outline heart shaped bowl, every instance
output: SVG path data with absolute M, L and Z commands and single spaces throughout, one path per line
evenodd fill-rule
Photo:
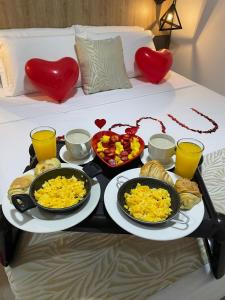
M 120 135 L 112 131 L 100 131 L 92 137 L 92 148 L 95 153 L 100 160 L 110 168 L 117 168 L 128 164 L 138 157 L 143 151 L 145 146 L 144 142 L 141 137 L 136 135 L 124 134 Z

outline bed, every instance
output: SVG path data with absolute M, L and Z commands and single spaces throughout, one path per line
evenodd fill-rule
M 5 269 L 12 289 L 17 299 L 141 299 L 152 299 L 159 300 L 171 298 L 184 299 L 223 299 L 225 276 L 217 280 L 213 277 L 202 240 L 189 237 L 166 242 L 146 240 L 129 234 L 116 234 L 81 232 L 73 232 L 37 233 L 23 232 L 20 237 L 17 250 L 14 254 L 14 258 Z M 174 72 L 170 71 L 162 82 L 157 85 L 149 83 L 141 76 L 129 79 L 133 87 L 129 89 L 116 89 L 93 94 L 85 95 L 82 88 L 78 87 L 74 96 L 59 105 L 44 95 L 39 93 L 13 96 L 9 97 L 0 96 L 0 135 L 2 139 L 0 150 L 1 163 L 0 168 L 1 187 L 0 198 L 5 199 L 9 184 L 16 177 L 21 175 L 24 169 L 29 163 L 30 130 L 40 125 L 48 125 L 55 128 L 59 137 L 73 127 L 86 129 L 93 134 L 99 130 L 95 124 L 95 119 L 105 119 L 106 123 L 103 129 L 107 129 L 118 123 L 133 126 L 142 118 L 138 132 L 146 144 L 152 134 L 163 131 L 159 123 L 148 118 L 152 117 L 159 120 L 165 125 L 167 133 L 178 139 L 186 136 L 200 139 L 205 146 L 202 175 L 216 210 L 221 213 L 225 213 L 224 190 L 224 169 L 225 141 L 221 138 L 225 132 L 224 120 L 225 102 L 224 97 Z M 119 133 L 124 132 L 124 127 L 115 126 L 114 130 Z
M 99 299 L 134 299 L 146 299 L 153 295 L 158 299 L 168 298 L 166 286 L 170 286 L 168 292 L 173 296 L 181 290 L 176 286 L 182 285 L 182 292 L 191 297 L 189 293 L 184 292 L 185 279 L 177 280 L 182 276 L 188 281 L 196 277 L 195 281 L 200 280 L 198 288 L 192 292 L 199 293 L 198 298 L 205 296 L 208 284 L 215 298 L 207 293 L 208 299 L 217 299 L 225 293 L 217 287 L 223 285 L 224 278 L 216 281 L 207 269 L 207 260 L 204 248 L 196 239 L 189 238 L 168 242 L 168 254 L 165 255 L 165 244 L 147 241 L 128 235 L 92 234 L 78 233 L 38 234 L 24 234 L 13 264 L 6 269 L 12 288 L 19 299 L 29 299 L 29 290 L 25 286 L 32 286 L 33 294 L 38 299 L 46 299 L 53 297 L 55 286 L 59 279 L 62 283 L 54 299 L 72 299 L 75 292 L 77 298 L 89 299 L 90 295 Z M 193 134 L 175 124 L 168 118 L 167 113 L 172 113 L 186 122 L 191 122 L 193 126 L 202 129 L 210 127 L 203 117 L 197 121 L 189 107 L 193 107 L 209 115 L 220 125 L 217 132 L 200 136 L 206 147 L 203 175 L 215 205 L 220 212 L 224 212 L 223 187 L 218 183 L 223 177 L 223 169 L 224 145 L 221 139 L 218 147 L 218 140 L 223 130 L 223 113 L 225 103 L 223 97 L 171 71 L 166 82 L 158 86 L 154 86 L 139 79 L 132 79 L 133 89 L 129 91 L 110 91 L 88 97 L 79 92 L 79 97 L 71 100 L 62 105 L 47 103 L 37 103 L 35 99 L 27 101 L 26 96 L 13 98 L 5 99 L 1 108 L 3 116 L 7 116 L 0 126 L 1 135 L 6 142 L 0 148 L 1 158 L 2 197 L 11 180 L 20 174 L 29 161 L 28 150 L 30 144 L 29 133 L 30 129 L 40 124 L 48 124 L 56 128 L 58 136 L 71 128 L 71 124 L 76 123 L 76 127 L 83 127 L 85 117 L 85 127 L 94 134 L 97 130 L 94 120 L 98 118 L 106 118 L 108 127 L 119 122 L 132 124 L 137 119 L 144 116 L 151 116 L 159 118 L 166 124 L 167 131 L 177 139 L 183 136 L 190 136 L 199 137 L 199 134 Z M 141 126 L 139 134 L 143 137 L 146 144 L 150 135 L 160 131 L 159 125 L 146 119 Z M 79 288 L 75 289 L 70 281 L 73 274 L 80 283 Z M 132 279 L 132 275 L 138 278 L 137 285 L 141 287 L 141 295 Z M 79 276 L 80 272 L 76 273 L 77 265 L 86 279 L 82 282 Z M 134 108 L 129 110 L 129 115 L 124 113 L 128 106 Z M 161 271 L 164 275 L 163 280 L 159 280 Z M 141 268 L 135 267 L 137 261 Z M 98 286 L 99 278 L 103 284 Z M 51 276 L 54 267 L 55 276 Z M 95 250 L 90 251 L 90 244 Z M 83 253 L 79 258 L 80 248 Z M 90 264 L 94 269 L 90 272 Z M 117 127 L 117 132 L 123 129 Z M 117 264 L 111 264 L 116 259 Z M 51 278 L 46 281 L 41 278 Z M 86 289 L 86 282 L 90 283 Z M 159 294 L 155 292 L 162 289 Z M 212 283 L 215 282 L 215 290 Z M 67 284 L 72 287 L 69 290 Z M 15 146 L 15 139 L 18 141 Z

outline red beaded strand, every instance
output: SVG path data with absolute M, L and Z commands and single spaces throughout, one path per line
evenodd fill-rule
M 191 108 L 192 112 L 193 111 L 202 117 L 206 119 L 212 124 L 213 124 L 213 128 L 206 130 L 195 129 L 191 128 L 184 123 L 183 123 L 171 114 L 167 114 L 169 118 L 170 118 L 179 125 L 184 128 L 188 130 L 202 134 L 203 133 L 212 133 L 216 131 L 219 127 L 217 123 L 214 120 L 200 112 L 196 109 L 195 108 Z M 161 127 L 161 131 L 162 133 L 166 133 L 166 127 L 162 121 L 156 118 L 150 117 L 140 117 L 136 122 L 136 126 L 133 126 L 129 124 L 125 124 L 119 123 L 113 125 L 109 128 L 110 132 L 113 128 L 120 127 L 136 128 L 139 129 L 140 127 L 140 123 L 142 120 L 149 119 L 155 121 L 159 123 Z
M 161 120 L 151 117 L 143 117 L 139 118 L 136 122 L 136 126 L 131 126 L 133 125 L 127 124 L 117 123 L 113 125 L 109 128 L 109 132 L 110 131 L 114 128 L 119 127 L 124 127 L 135 128 L 135 127 L 139 129 L 140 127 L 140 122 L 145 119 L 150 119 L 154 121 L 156 121 L 161 125 L 161 129 L 162 133 L 165 133 L 166 132 L 166 128 L 164 124 Z
M 212 133 L 216 131 L 219 127 L 217 123 L 209 117 L 200 112 L 194 108 L 191 108 L 191 110 L 198 114 L 209 121 L 209 122 L 213 124 L 213 128 L 212 128 L 208 130 L 202 130 L 194 129 L 189 127 L 185 124 L 181 122 L 172 115 L 170 114 L 168 114 L 169 117 L 179 125 L 184 128 L 188 130 L 202 134 L 203 133 Z
M 136 121 L 136 126 L 139 127 L 140 127 L 139 123 L 143 120 L 145 119 L 149 119 L 159 122 L 160 126 L 161 124 L 161 129 L 162 133 L 166 133 L 166 128 L 164 124 L 161 120 L 151 117 L 142 117 Z
M 130 127 L 130 128 L 134 127 L 128 124 L 117 123 L 113 125 L 108 129 L 110 132 L 113 128 L 120 127 Z

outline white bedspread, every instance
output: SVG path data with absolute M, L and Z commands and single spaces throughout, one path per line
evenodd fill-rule
M 29 162 L 28 149 L 31 141 L 29 136 L 30 130 L 39 125 L 49 125 L 57 129 L 57 135 L 61 135 L 73 128 L 84 128 L 93 133 L 99 130 L 93 122 L 98 118 L 105 118 L 107 122 L 103 129 L 108 129 L 112 124 L 119 123 L 127 123 L 134 126 L 136 121 L 139 117 L 150 116 L 157 118 L 163 121 L 167 129 L 167 133 L 173 135 L 176 140 L 182 137 L 194 137 L 201 140 L 205 145 L 205 154 L 221 148 L 225 147 L 225 139 L 221 138 L 225 135 L 224 115 L 225 109 L 225 98 L 208 89 L 198 85 L 191 81 L 171 71 L 167 81 L 159 85 L 153 85 L 138 79 L 133 79 L 132 81 L 134 88 L 127 90 L 117 90 L 86 96 L 82 94 L 82 90 L 78 89 L 78 95 L 64 103 L 58 104 L 44 101 L 31 99 L 27 96 L 3 99 L 0 102 L 0 135 L 1 139 L 0 156 L 0 176 L 1 180 L 0 199 L 7 189 L 10 183 L 14 178 L 22 173 L 24 168 Z M 209 134 L 201 134 L 189 131 L 172 121 L 167 115 L 168 113 L 172 114 L 193 128 L 206 130 L 212 127 L 211 123 L 191 110 L 191 106 L 215 120 L 219 124 L 219 128 L 215 133 Z M 151 135 L 161 131 L 160 125 L 157 122 L 149 120 L 143 120 L 137 134 L 144 138 L 146 143 Z M 124 127 L 120 128 L 116 128 L 116 132 L 124 132 Z
M 41 116 L 68 112 L 68 111 L 84 109 L 107 104 L 120 102 L 155 94 L 174 90 L 194 85 L 195 83 L 172 71 L 167 77 L 167 80 L 158 85 L 155 85 L 147 82 L 143 79 L 132 78 L 131 80 L 133 87 L 132 89 L 121 89 L 98 93 L 86 96 L 81 88 L 77 89 L 75 96 L 69 99 L 65 102 L 61 104 L 56 103 L 46 96 L 35 94 L 23 96 L 4 98 L 0 97 L 0 124 Z
M 98 118 L 105 118 L 107 122 L 103 129 L 107 129 L 114 123 L 128 123 L 133 126 L 140 117 L 150 116 L 162 120 L 166 126 L 168 134 L 172 134 L 176 140 L 182 137 L 194 137 L 202 141 L 205 145 L 205 155 L 225 147 L 225 127 L 224 123 L 225 107 L 225 98 L 171 71 L 166 81 L 159 85 L 153 85 L 138 79 L 132 79 L 133 88 L 129 90 L 117 90 L 84 96 L 82 90 L 78 90 L 75 97 L 61 104 L 57 104 L 47 101 L 46 97 L 37 95 L 32 98 L 28 96 L 9 98 L 0 98 L 0 135 L 1 139 L 0 156 L 0 199 L 7 190 L 10 183 L 15 177 L 21 175 L 25 166 L 29 163 L 28 149 L 31 141 L 29 136 L 30 130 L 39 125 L 48 125 L 57 129 L 57 135 L 61 135 L 72 128 L 84 128 L 95 134 L 98 129 L 93 121 Z M 220 128 L 213 134 L 201 134 L 190 131 L 173 122 L 166 114 L 172 114 L 190 127 L 202 130 L 206 130 L 212 127 L 211 123 L 192 111 L 192 107 L 216 121 Z M 151 135 L 160 131 L 159 123 L 149 120 L 144 120 L 137 134 L 147 142 Z M 177 292 L 176 300 L 181 298 L 184 282 L 178 282 L 175 286 L 158 293 L 151 299 L 172 299 Z M 221 289 L 216 290 L 216 285 L 222 284 L 222 280 L 216 283 L 207 276 L 199 284 L 200 289 L 191 297 L 198 299 L 205 293 L 200 290 L 207 286 L 218 292 L 216 297 L 224 296 Z M 25 274 L 30 275 L 26 271 L 32 272 L 34 265 L 31 258 L 29 266 L 29 256 L 39 255 L 40 251 L 32 253 L 27 247 L 28 255 L 23 250 L 24 260 L 23 265 L 19 266 L 18 275 L 23 267 Z M 21 278 L 17 278 L 17 269 L 13 268 L 8 270 L 12 285 L 19 284 Z M 196 274 L 190 275 L 189 283 L 194 278 L 205 275 L 205 271 L 199 270 Z M 123 132 L 125 128 L 115 128 L 116 133 Z M 220 194 L 218 194 L 218 206 L 221 210 Z M 196 264 L 196 270 L 201 264 L 197 259 Z M 212 176 L 222 175 L 221 170 Z M 165 282 L 165 278 L 163 287 L 174 281 Z M 151 294 L 147 287 L 146 297 Z M 216 187 L 212 186 L 213 194 Z M 46 262 L 41 260 L 44 267 Z M 219 156 L 223 160 L 224 154 Z M 162 263 L 167 262 L 161 259 Z M 143 299 L 140 294 L 139 299 Z M 213 298 L 204 298 L 208 300 Z

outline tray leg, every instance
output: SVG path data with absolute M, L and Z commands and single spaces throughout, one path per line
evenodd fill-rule
M 4 266 L 5 266 L 9 265 L 13 258 L 20 233 L 21 231 L 13 226 L 8 222 L 3 214 L 1 204 L 0 206 L 0 263 Z
M 218 220 L 218 224 L 220 225 L 220 229 L 216 232 L 213 238 L 209 238 L 209 239 L 205 238 L 204 241 L 212 271 L 216 279 L 218 279 L 224 276 L 225 274 L 225 215 L 219 213 L 217 214 Z
M 210 264 L 211 265 L 211 269 L 216 279 L 219 279 L 225 275 L 225 242 L 219 242 L 215 240 L 213 240 L 205 239 L 204 242 L 205 242 L 205 246 L 207 250 L 208 255 Z

